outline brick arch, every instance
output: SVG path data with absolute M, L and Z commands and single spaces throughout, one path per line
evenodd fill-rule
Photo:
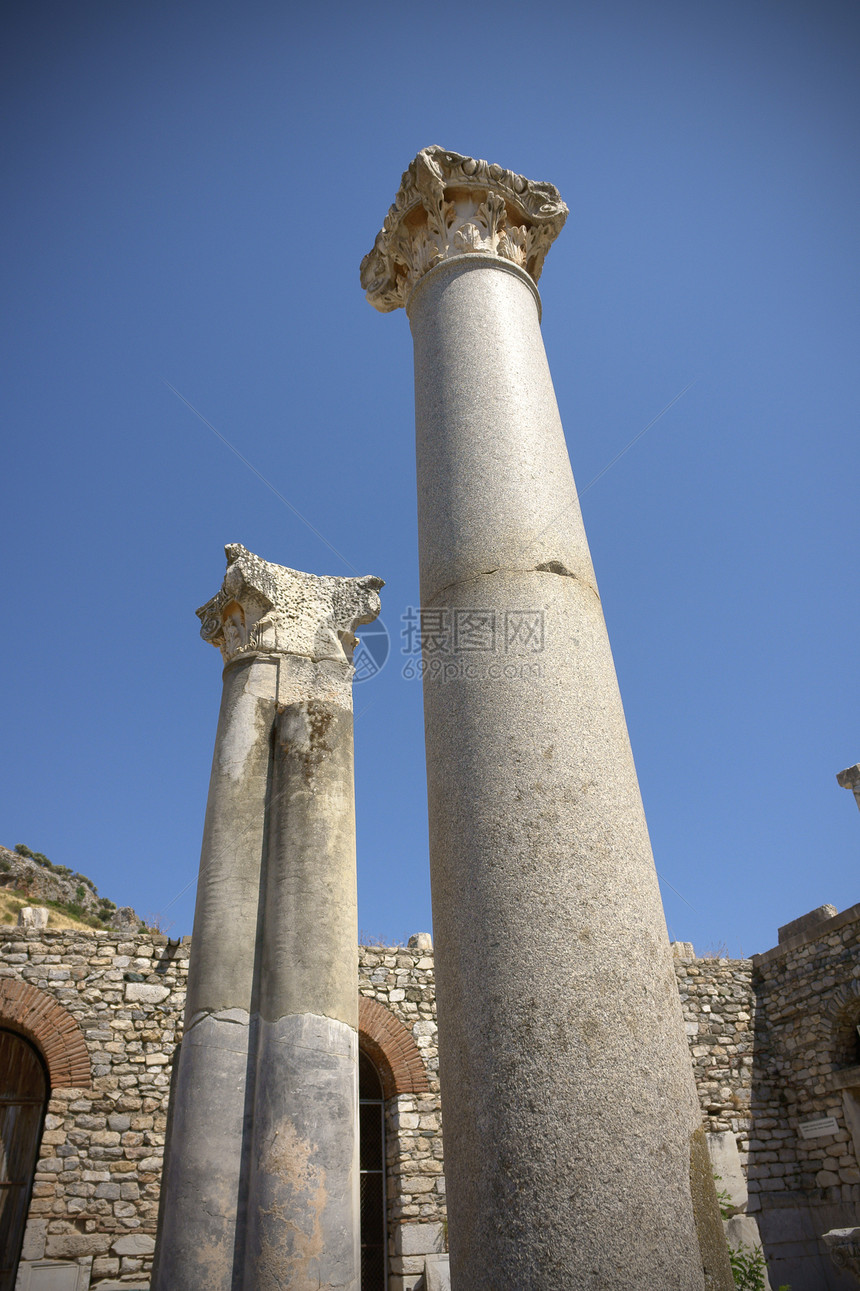
M 35 1044 L 45 1061 L 52 1090 L 63 1087 L 89 1088 L 91 1084 L 91 1067 L 89 1054 L 79 1023 L 48 994 L 23 982 L 11 979 L 1 979 L 0 984 L 0 1026 L 17 1032 Z
M 373 1062 L 380 1076 L 385 1098 L 400 1094 L 429 1092 L 429 1084 L 423 1060 L 410 1032 L 390 1010 L 374 999 L 361 995 L 359 999 L 359 1045 Z

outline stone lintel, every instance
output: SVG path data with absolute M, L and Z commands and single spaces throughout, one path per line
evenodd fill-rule
M 201 621 L 201 637 L 220 649 L 226 664 L 243 655 L 294 655 L 314 662 L 331 661 L 350 664 L 356 642 L 354 628 L 373 621 L 380 612 L 379 590 L 384 580 L 371 576 L 355 578 L 319 576 L 304 573 L 263 560 L 238 544 L 226 545 L 227 569 L 221 590 L 196 612 Z
M 556 188 L 549 183 L 532 181 L 507 169 L 434 146 L 422 149 L 404 173 L 398 193 L 371 250 L 361 261 L 361 283 L 371 304 L 382 313 L 404 306 L 412 289 L 428 270 L 446 258 L 470 253 L 508 260 L 526 271 L 537 284 L 547 252 L 564 223 L 569 211 Z

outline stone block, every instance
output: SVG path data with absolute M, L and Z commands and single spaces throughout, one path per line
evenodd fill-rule
M 781 944 L 791 937 L 808 931 L 817 925 L 835 916 L 838 912 L 835 906 L 831 904 L 825 904 L 812 911 L 778 928 L 778 943 Z
M 758 1221 L 760 1230 L 769 1247 L 778 1244 L 817 1239 L 816 1227 L 808 1207 L 789 1207 L 769 1208 L 762 1210 Z
M 104 1281 L 99 1283 L 97 1291 L 150 1291 L 150 1280 L 133 1282 L 116 1280 L 118 1281 Z
M 730 1131 L 707 1133 L 708 1150 L 715 1178 L 718 1193 L 722 1190 L 728 1193 L 731 1204 L 738 1211 L 746 1207 L 748 1199 L 747 1183 L 741 1164 L 734 1133 Z
M 442 1252 L 444 1244 L 443 1225 L 438 1222 L 422 1222 L 418 1223 L 406 1223 L 399 1226 L 394 1232 L 394 1250 L 396 1255 L 408 1256 L 423 1255 Z
M 87 1291 L 90 1286 L 91 1259 L 67 1261 L 44 1259 L 32 1262 L 20 1261 L 15 1291 Z
M 170 993 L 169 987 L 145 983 L 128 982 L 125 986 L 125 997 L 128 1002 L 138 1002 L 156 1004 L 163 1002 Z
M 758 1225 L 755 1218 L 751 1216 L 738 1214 L 732 1217 L 724 1222 L 724 1229 L 728 1245 L 733 1248 L 742 1247 L 753 1249 L 760 1248 L 762 1245 Z
M 48 1221 L 43 1219 L 30 1219 L 27 1224 L 20 1257 L 23 1261 L 35 1261 L 43 1258 L 45 1251 Z
M 449 1258 L 447 1254 L 428 1255 L 425 1260 L 424 1275 L 425 1291 L 451 1291 L 451 1280 Z
M 115 1255 L 132 1257 L 149 1255 L 154 1252 L 155 1246 L 154 1238 L 146 1233 L 137 1232 L 121 1236 L 111 1244 L 111 1249 Z
M 47 928 L 50 911 L 45 907 L 24 907 L 19 910 L 18 917 L 18 926 L 36 930 Z
M 48 1234 L 46 1241 L 46 1259 L 73 1259 L 104 1254 L 108 1252 L 111 1240 L 110 1234 L 99 1234 L 64 1233 L 60 1234 Z

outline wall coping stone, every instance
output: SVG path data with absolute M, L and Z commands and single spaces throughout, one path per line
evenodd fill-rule
M 782 957 L 806 944 L 822 938 L 855 921 L 860 920 L 860 902 L 828 919 L 816 924 L 808 929 L 789 937 L 780 944 L 765 952 L 752 956 L 753 966 L 759 968 Z

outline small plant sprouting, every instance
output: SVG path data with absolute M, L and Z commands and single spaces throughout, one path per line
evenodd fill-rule
M 735 1284 L 741 1291 L 765 1291 L 766 1285 L 766 1265 L 761 1248 L 729 1247 L 729 1256 Z
M 718 1186 L 722 1183 L 722 1177 L 714 1172 L 714 1178 L 717 1198 L 722 1220 L 726 1220 L 732 1217 L 736 1212 L 737 1208 L 733 1204 L 729 1192 L 723 1187 Z

